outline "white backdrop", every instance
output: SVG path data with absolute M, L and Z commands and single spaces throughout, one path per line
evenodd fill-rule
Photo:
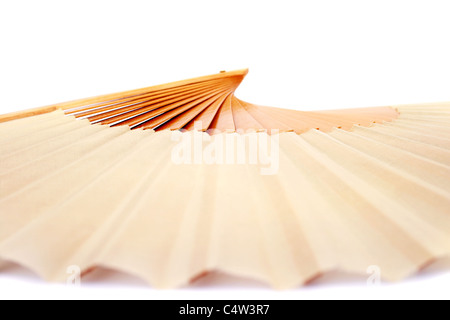
M 235 1 L 138 1 L 90 0 L 64 1 L 0 0 L 0 114 L 84 97 L 142 87 L 234 69 L 250 67 L 250 72 L 236 93 L 239 98 L 257 104 L 306 110 L 372 106 L 426 102 L 450 101 L 450 2 L 433 0 L 317 1 Z M 274 292 L 259 284 L 238 280 L 229 280 L 214 276 L 191 288 L 173 291 L 155 291 L 138 281 L 117 275 L 95 276 L 79 289 L 47 285 L 25 270 L 13 268 L 0 275 L 0 297 L 61 297 L 188 298 L 355 298 L 448 297 L 449 275 L 445 268 L 438 272 L 427 271 L 420 276 L 400 284 L 366 288 L 364 278 L 331 277 L 331 285 L 324 281 L 311 287 L 290 291 Z

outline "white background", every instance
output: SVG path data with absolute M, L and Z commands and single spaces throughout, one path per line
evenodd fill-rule
M 450 101 L 450 2 L 433 0 L 421 1 L 408 0 L 308 1 L 211 1 L 115 1 L 109 0 L 47 1 L 0 0 L 0 114 L 69 100 L 142 87 L 229 70 L 250 67 L 250 73 L 236 93 L 239 98 L 257 104 L 305 110 L 372 106 L 427 102 Z M 81 288 L 45 284 L 30 272 L 19 267 L 7 267 L 0 275 L 0 298 L 250 298 L 308 299 L 312 298 L 449 298 L 450 277 L 448 263 L 440 263 L 427 269 L 418 276 L 399 284 L 365 287 L 365 277 L 328 276 L 305 288 L 276 292 L 259 283 L 216 275 L 209 276 L 190 287 L 172 291 L 156 291 L 134 278 L 110 272 L 96 273 L 85 278 Z

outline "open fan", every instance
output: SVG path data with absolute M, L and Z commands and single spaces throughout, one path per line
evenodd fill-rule
M 121 270 L 143 278 L 156 287 L 173 287 L 182 285 L 203 272 L 217 270 L 265 281 L 278 288 L 292 287 L 304 283 L 320 274 L 336 269 L 364 274 L 369 266 L 377 265 L 384 279 L 397 280 L 412 274 L 431 261 L 450 254 L 450 103 L 445 103 L 307 112 L 259 106 L 237 99 L 233 94 L 248 70 L 239 70 L 152 87 L 91 98 L 0 116 L 0 258 L 27 266 L 47 280 L 65 280 L 67 266 L 76 265 L 85 271 L 100 266 Z

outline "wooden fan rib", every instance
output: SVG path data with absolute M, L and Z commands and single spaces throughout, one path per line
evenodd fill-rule
M 167 129 L 172 130 L 178 130 L 184 127 L 187 123 L 192 122 L 196 119 L 198 115 L 212 107 L 220 103 L 221 97 L 230 93 L 226 92 L 224 93 L 220 93 L 204 102 L 185 111 L 178 115 L 174 118 L 159 126 L 157 130 L 159 131 Z M 204 125 L 201 122 L 202 130 Z
M 102 108 L 109 105 L 113 105 L 123 103 L 127 101 L 131 101 L 148 98 L 154 97 L 158 97 L 163 95 L 167 95 L 174 94 L 181 92 L 186 91 L 207 85 L 222 82 L 223 80 L 217 79 L 203 82 L 199 82 L 185 85 L 179 87 L 175 87 L 147 92 L 138 95 L 126 96 L 114 99 L 115 100 L 107 100 L 93 104 L 89 105 L 80 106 L 75 108 L 69 109 L 64 110 L 66 114 L 71 114 L 75 115 L 87 111 Z
M 289 127 L 293 128 L 295 133 L 300 134 L 308 131 L 312 129 L 329 130 L 333 128 L 332 124 L 322 121 L 317 120 L 313 121 L 310 119 L 303 117 L 304 118 L 299 117 L 295 118 L 279 112 L 275 110 L 271 110 L 264 107 L 259 106 L 259 111 L 269 117 L 272 117 L 278 121 L 283 123 Z
M 380 111 L 378 114 L 372 116 L 368 114 L 360 115 L 357 112 L 352 116 L 347 115 L 351 109 L 343 109 L 346 111 L 341 114 L 340 110 L 335 112 L 321 112 L 323 111 L 315 112 L 299 112 L 301 111 L 283 109 L 270 107 L 262 107 L 266 112 L 270 110 L 273 115 L 278 114 L 284 114 L 284 115 L 301 121 L 302 120 L 313 123 L 317 120 L 325 124 L 315 124 L 317 128 L 327 131 L 334 127 L 346 129 L 346 130 L 350 129 L 353 125 L 358 124 L 368 125 L 374 122 L 382 122 L 386 120 L 391 120 L 396 117 L 397 114 L 395 110 L 388 107 L 381 107 L 369 108 L 372 109 L 376 109 Z M 314 128 L 314 124 L 309 126 Z
M 271 117 L 267 117 L 264 113 L 260 111 L 258 106 L 243 101 L 238 99 L 240 104 L 242 105 L 247 112 L 261 124 L 264 126 L 265 130 L 269 133 L 273 130 L 277 130 L 279 132 L 285 132 L 294 131 L 294 129 L 284 123 L 279 121 L 276 119 Z
M 188 84 L 203 82 L 211 80 L 232 78 L 236 78 L 242 80 L 248 72 L 247 68 L 242 70 L 239 70 L 227 72 L 206 76 L 188 79 L 164 84 L 148 87 L 115 93 L 109 94 L 66 102 L 44 107 L 42 108 L 56 108 L 65 110 L 76 107 L 81 105 L 85 105 L 100 102 L 107 100 L 111 100 L 124 97 L 125 96 L 133 96 L 148 93 L 152 91 L 156 91 L 166 89 L 182 86 Z
M 125 113 L 115 116 L 113 116 L 100 122 L 102 124 L 118 124 L 126 120 L 129 120 L 140 115 L 144 115 L 148 119 L 163 113 L 174 108 L 176 108 L 212 93 L 213 94 L 222 89 L 228 87 L 226 86 L 210 90 L 206 90 L 204 93 L 196 94 L 188 98 L 178 98 L 166 101 L 138 109 L 129 111 Z
M 329 118 L 309 116 L 310 112 L 301 111 L 284 109 L 271 107 L 260 106 L 260 110 L 265 111 L 263 112 L 269 113 L 275 117 L 284 116 L 284 118 L 292 119 L 306 125 L 306 131 L 312 129 L 318 129 L 322 131 L 330 130 L 335 127 L 339 126 L 339 124 L 336 124 L 336 121 L 330 121 Z
M 307 112 L 304 116 L 314 120 L 320 120 L 332 124 L 333 128 L 340 128 L 348 130 L 356 124 L 368 125 L 374 122 L 365 117 L 350 116 L 342 115 L 343 114 L 330 115 L 312 112 Z M 288 111 L 294 111 L 293 109 Z M 296 112 L 291 112 L 294 113 Z
M 73 113 L 77 118 L 81 117 L 85 117 L 90 115 L 94 115 L 110 111 L 119 109 L 128 105 L 135 105 L 140 103 L 144 103 L 150 101 L 162 101 L 168 98 L 174 98 L 184 94 L 188 94 L 205 89 L 210 88 L 226 83 L 227 82 L 221 81 L 216 80 L 206 83 L 199 83 L 188 87 L 178 88 L 171 89 L 170 92 L 164 92 L 158 91 L 138 97 L 138 98 L 122 101 L 112 104 L 105 103 L 105 105 L 96 107 L 92 109 L 88 109 L 85 111 L 78 111 L 77 113 Z
M 376 107 L 354 108 L 343 109 L 325 110 L 315 111 L 313 112 L 320 113 L 329 113 L 334 114 L 338 113 L 343 114 L 350 114 L 367 115 L 365 114 L 374 115 L 381 115 L 393 117 L 395 118 L 398 114 L 397 110 L 393 107 Z
M 162 114 L 154 119 L 152 119 L 143 123 L 141 128 L 146 129 L 152 129 L 158 127 L 163 124 L 186 111 L 196 107 L 197 105 L 199 110 L 203 110 L 205 108 L 218 98 L 219 96 L 228 91 L 228 89 L 224 89 L 216 92 L 205 96 L 200 99 L 191 102 L 185 105 L 181 106 L 177 108 L 173 108 Z
M 219 88 L 214 90 L 192 98 L 182 101 L 177 102 L 174 104 L 167 105 L 150 111 L 145 113 L 138 112 L 140 113 L 124 120 L 120 120 L 119 122 L 115 122 L 111 125 L 127 125 L 134 129 L 141 128 L 140 125 L 168 112 L 169 111 L 187 106 L 193 106 L 200 102 L 198 101 L 203 101 L 214 95 L 222 90 L 229 90 L 226 88 Z
M 240 103 L 238 99 L 232 96 L 231 101 L 231 106 L 233 118 L 236 127 L 236 131 L 241 130 L 247 130 L 264 131 L 264 126 L 260 124 L 257 120 L 250 115 Z
M 109 101 L 127 96 L 132 96 L 147 93 L 145 92 L 154 91 L 181 86 L 187 84 L 219 79 L 223 79 L 235 77 L 240 79 L 240 82 L 248 72 L 248 69 L 243 69 L 229 72 L 225 72 L 208 76 L 199 77 L 170 83 L 155 86 L 138 89 L 119 92 L 111 94 L 107 94 L 93 97 L 75 100 L 32 109 L 0 115 L 0 123 L 47 113 L 57 110 L 64 110 L 76 108 L 80 106 L 84 106 L 101 102 Z
M 222 83 L 222 85 L 198 89 L 191 91 L 193 92 L 179 94 L 161 98 L 153 100 L 153 99 L 138 103 L 127 106 L 123 106 L 116 108 L 112 109 L 111 111 L 103 112 L 97 115 L 88 116 L 87 118 L 94 123 L 115 116 L 123 114 L 127 112 L 149 107 L 150 108 L 156 109 L 162 106 L 173 103 L 203 94 L 206 94 L 211 91 L 227 85 Z
M 208 107 L 206 108 L 200 113 L 196 116 L 190 121 L 184 125 L 182 129 L 189 131 L 195 129 L 195 124 L 197 123 L 201 125 L 201 131 L 205 131 L 209 129 L 212 122 L 217 113 L 218 113 L 221 106 L 224 102 L 226 98 L 233 93 L 226 93 L 221 96 Z
M 372 110 L 364 112 L 355 110 L 355 112 L 348 111 L 344 112 L 340 110 L 323 112 L 321 110 L 313 113 L 324 114 L 329 115 L 335 117 L 344 117 L 351 121 L 359 124 L 360 123 L 366 125 L 372 123 L 370 122 L 377 123 L 381 123 L 385 121 L 392 121 L 398 117 L 398 112 L 393 109 L 389 107 L 383 108 L 381 107 L 376 110 Z M 373 109 L 372 107 L 367 109 Z
M 218 110 L 210 125 L 209 129 L 216 130 L 220 132 L 234 132 L 236 129 L 235 124 L 232 113 L 231 105 L 232 95 L 228 95 Z
M 306 132 L 312 129 L 317 129 L 323 131 L 330 131 L 336 124 L 321 120 L 313 119 L 306 117 L 300 116 L 304 113 L 300 111 L 298 113 L 292 114 L 288 114 L 281 111 L 282 109 L 266 107 L 259 106 L 259 110 L 264 113 L 273 118 L 284 123 L 288 126 L 293 128 L 296 133 L 299 134 Z
M 324 128 L 325 124 L 322 122 L 315 122 L 315 126 L 310 122 L 304 120 L 306 119 L 301 120 L 290 117 L 284 114 L 281 114 L 276 111 L 271 110 L 267 110 L 262 107 L 259 107 L 259 112 L 266 115 L 267 117 L 271 117 L 276 120 L 293 129 L 295 133 L 300 134 L 306 132 L 311 129 L 311 125 L 314 128 L 318 128 L 320 124 L 320 128 Z M 331 126 L 328 127 L 331 129 Z

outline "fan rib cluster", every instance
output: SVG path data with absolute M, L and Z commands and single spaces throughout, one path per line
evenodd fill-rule
M 315 112 L 303 112 L 299 111 L 260 106 L 245 102 L 235 97 L 234 92 L 247 73 L 247 69 L 230 72 L 223 72 L 217 75 L 192 79 L 165 85 L 140 89 L 139 93 L 123 94 L 120 98 L 115 94 L 89 100 L 83 100 L 75 105 L 63 106 L 67 114 L 82 119 L 87 119 L 92 123 L 98 123 L 111 126 L 127 125 L 132 129 L 152 129 L 158 131 L 167 129 L 174 130 L 191 130 L 195 129 L 211 133 L 224 132 L 246 131 L 250 130 L 271 132 L 273 130 L 280 132 L 294 131 L 298 133 L 303 133 L 313 128 L 328 131 L 335 127 L 347 129 L 351 128 L 354 124 L 367 125 L 391 120 L 397 117 L 396 111 L 391 108 L 381 107 Z

